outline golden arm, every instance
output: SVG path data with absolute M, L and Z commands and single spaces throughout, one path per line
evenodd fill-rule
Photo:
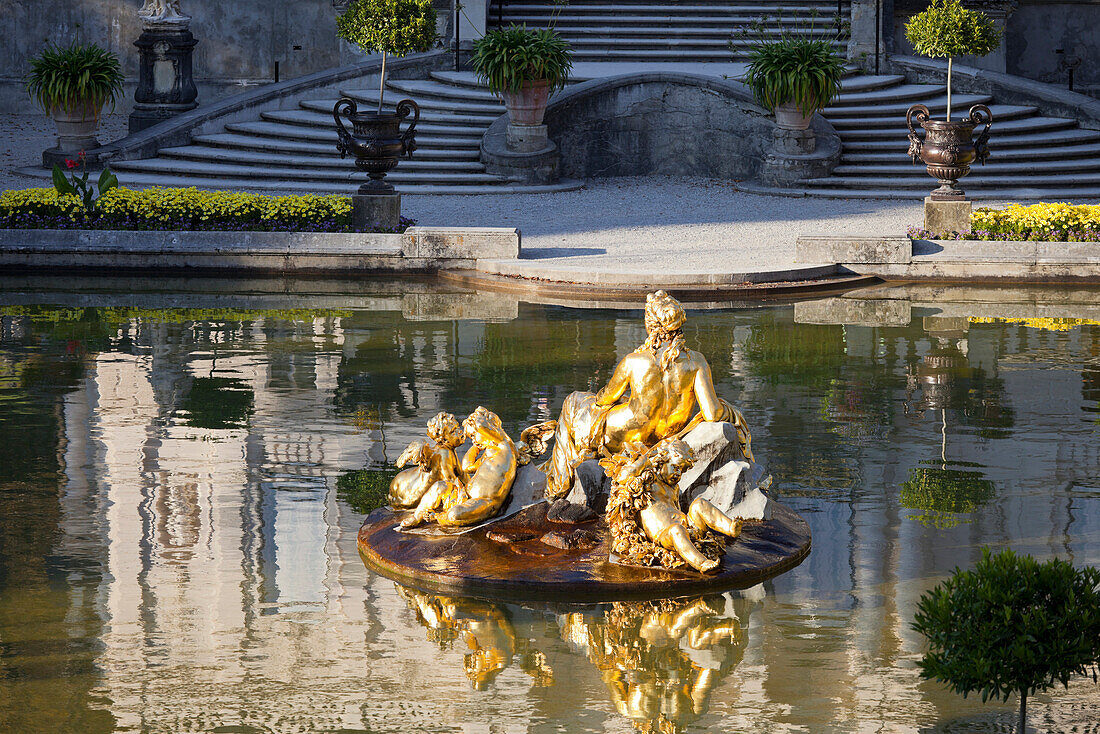
M 596 404 L 600 406 L 614 405 L 623 395 L 630 384 L 630 370 L 628 365 L 629 355 L 618 363 L 608 384 L 597 393 Z

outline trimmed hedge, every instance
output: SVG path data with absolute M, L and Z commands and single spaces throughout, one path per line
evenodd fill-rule
M 204 191 L 193 188 L 152 188 L 138 191 L 122 188 L 109 190 L 98 199 L 96 213 L 86 213 L 78 197 L 58 193 L 55 189 L 40 188 L 0 192 L 0 228 L 19 229 L 169 230 L 176 231 L 289 231 L 351 232 L 351 197 L 311 195 L 270 196 L 250 193 Z M 402 217 L 399 233 L 416 222 Z M 380 228 L 371 228 L 372 232 L 388 231 Z

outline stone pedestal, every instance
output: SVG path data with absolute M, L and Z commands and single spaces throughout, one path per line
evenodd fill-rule
M 506 145 L 508 150 L 521 153 L 535 153 L 543 151 L 550 146 L 547 125 L 517 125 L 509 123 L 506 130 Z
M 828 146 L 818 151 L 816 132 L 812 128 L 804 130 L 790 130 L 776 126 L 772 132 L 772 144 L 767 153 L 760 174 L 760 180 L 770 186 L 787 187 L 805 179 L 827 176 L 839 157 L 839 143 L 835 141 L 831 148 Z
M 930 196 L 925 198 L 924 211 L 924 228 L 936 234 L 947 232 L 964 232 L 970 230 L 970 218 L 972 211 L 972 204 L 969 200 L 955 201 L 936 200 Z
M 355 228 L 360 229 L 379 227 L 389 230 L 396 230 L 400 225 L 401 195 L 395 192 L 390 194 L 352 195 L 352 223 Z
M 129 132 L 134 133 L 197 107 L 197 90 L 193 79 L 192 64 L 193 50 L 197 42 L 187 27 L 177 23 L 167 24 L 147 24 L 135 44 L 140 51 L 140 66 L 138 87 L 135 93 L 135 103 L 134 110 L 129 119 Z

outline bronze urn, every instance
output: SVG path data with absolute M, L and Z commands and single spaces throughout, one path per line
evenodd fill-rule
M 346 97 L 341 99 L 334 105 L 333 115 L 337 125 L 338 138 L 337 149 L 343 157 L 349 154 L 355 155 L 356 169 L 367 172 L 371 179 L 358 188 L 359 195 L 385 195 L 394 193 L 394 187 L 384 180 L 386 174 L 396 166 L 402 156 L 410 156 L 415 149 L 414 131 L 420 115 L 419 107 L 413 100 L 405 99 L 398 102 L 393 113 L 359 112 L 355 101 Z M 414 119 L 405 131 L 401 132 L 400 123 L 411 114 Z M 343 123 L 342 116 L 346 116 L 352 123 L 353 132 L 349 132 Z
M 916 104 L 909 108 L 906 117 L 910 145 L 908 153 L 914 163 L 921 160 L 926 164 L 929 175 L 939 180 L 941 185 L 931 193 L 932 200 L 949 201 L 965 200 L 965 192 L 957 186 L 958 180 L 968 173 L 974 160 L 984 164 L 989 155 L 988 139 L 993 115 L 987 106 L 980 104 L 970 107 L 968 119 L 957 121 L 944 121 L 932 120 L 929 109 L 924 105 Z M 914 128 L 914 119 L 925 131 L 925 138 L 921 139 Z M 984 129 L 974 139 L 974 128 L 984 124 Z

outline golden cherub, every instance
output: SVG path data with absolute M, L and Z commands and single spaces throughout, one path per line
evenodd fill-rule
M 612 538 L 612 549 L 622 563 L 641 565 L 660 565 L 671 569 L 686 564 L 705 574 L 717 569 L 724 549 L 720 540 L 708 531 L 735 539 L 741 532 L 741 520 L 729 517 L 703 497 L 694 498 L 686 514 L 680 509 L 679 479 L 695 462 L 692 449 L 680 439 L 666 439 L 649 449 L 640 444 L 627 444 L 621 453 L 600 462 L 613 481 L 606 514 Z
M 444 490 L 464 484 L 455 450 L 465 441 L 463 429 L 453 414 L 441 412 L 429 420 L 426 433 L 431 442 L 420 440 L 412 441 L 397 459 L 396 466 L 401 468 L 415 462 L 416 466 L 400 471 L 391 482 L 389 492 L 390 505 L 395 508 L 404 509 L 417 506 L 432 487 L 438 482 L 443 482 Z
M 744 454 L 751 461 L 751 435 L 740 412 L 716 395 L 709 366 L 703 355 L 686 347 L 682 331 L 687 316 L 681 304 L 662 290 L 648 295 L 645 310 L 646 342 L 618 363 L 608 384 L 597 393 L 575 392 L 566 397 L 557 426 L 555 446 L 550 460 L 542 468 L 548 477 L 547 496 L 554 498 L 562 496 L 572 487 L 576 468 L 584 459 L 617 454 L 625 444 L 636 443 L 651 446 L 666 438 L 682 436 L 703 421 L 728 421 L 735 424 Z

